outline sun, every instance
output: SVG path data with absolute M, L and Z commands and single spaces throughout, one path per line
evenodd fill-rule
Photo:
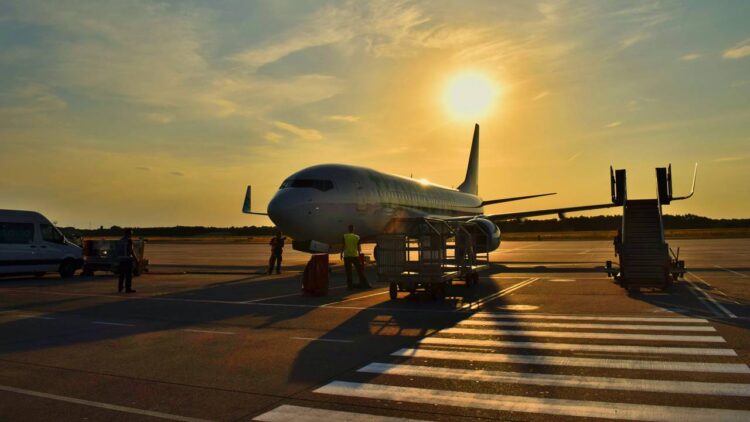
M 499 91 L 496 83 L 481 72 L 465 72 L 454 75 L 447 83 L 443 93 L 443 102 L 448 112 L 453 116 L 460 119 L 475 119 L 485 116 L 490 110 Z

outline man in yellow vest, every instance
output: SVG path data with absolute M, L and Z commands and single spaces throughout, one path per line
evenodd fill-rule
M 358 287 L 367 288 L 373 287 L 368 282 L 365 276 L 362 263 L 360 260 L 361 247 L 360 242 L 360 237 L 354 233 L 354 226 L 349 224 L 348 228 L 349 232 L 343 235 L 343 244 L 344 246 L 341 255 L 344 261 L 346 275 L 347 287 L 350 291 L 354 288 L 352 278 L 352 265 L 356 266 L 359 282 Z

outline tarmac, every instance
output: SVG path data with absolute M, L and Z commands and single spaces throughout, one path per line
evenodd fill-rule
M 630 295 L 604 274 L 604 261 L 614 259 L 610 241 L 504 242 L 477 286 L 469 288 L 459 281 L 449 288 L 447 300 L 437 303 L 427 295 L 402 293 L 392 302 L 384 284 L 375 282 L 374 268 L 367 269 L 373 290 L 346 291 L 343 272 L 335 256 L 329 296 L 309 297 L 300 295 L 300 277 L 307 255 L 287 250 L 282 275 L 266 275 L 267 245 L 147 245 L 146 254 L 152 264 L 150 273 L 134 279 L 135 294 L 117 294 L 115 276 L 105 273 L 63 280 L 54 275 L 0 279 L 0 420 L 135 420 L 384 421 L 571 420 L 580 418 L 659 421 L 750 420 L 750 239 L 673 241 L 689 271 L 669 292 L 649 291 Z

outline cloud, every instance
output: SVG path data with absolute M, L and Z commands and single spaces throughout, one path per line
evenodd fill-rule
M 620 46 L 622 49 L 626 49 L 651 38 L 651 34 L 647 32 L 641 32 L 637 33 L 631 34 L 623 38 L 620 42 Z
M 535 96 L 534 96 L 532 100 L 535 101 L 539 100 L 549 95 L 550 94 L 548 91 L 545 91 L 541 92 Z
M 311 141 L 315 141 L 320 140 L 323 138 L 321 134 L 318 130 L 312 129 L 303 128 L 296 126 L 292 124 L 281 121 L 273 121 L 274 126 L 281 130 L 288 132 L 302 139 Z
M 170 114 L 162 113 L 150 113 L 146 115 L 146 118 L 151 121 L 162 124 L 166 124 L 170 123 L 174 120 L 174 116 Z
M 328 120 L 346 122 L 354 123 L 360 120 L 360 116 L 346 115 L 331 115 L 326 117 Z
M 67 103 L 60 97 L 55 94 L 51 88 L 45 85 L 37 83 L 28 83 L 16 89 L 12 96 L 8 100 L 13 105 L 0 107 L 0 116 L 14 116 L 40 114 L 67 109 Z
M 696 53 L 690 53 L 682 56 L 680 59 L 684 61 L 692 61 L 701 58 L 701 55 Z
M 726 59 L 739 59 L 750 55 L 750 39 L 746 39 L 736 44 L 732 47 L 728 49 L 723 52 L 722 57 Z
M 745 160 L 749 158 L 750 158 L 749 156 L 734 156 L 730 157 L 723 157 L 717 158 L 712 160 L 712 162 L 729 162 Z
M 276 143 L 280 141 L 283 137 L 283 136 L 277 133 L 270 131 L 264 135 L 264 139 L 265 139 L 270 142 Z
M 615 121 L 603 126 L 606 128 L 615 128 L 620 126 L 624 123 L 621 121 Z
M 169 173 L 172 175 L 177 176 L 181 177 L 185 174 L 179 171 L 173 171 Z
M 567 159 L 568 162 L 572 161 L 579 157 L 582 153 L 582 151 L 579 151 Z
M 148 171 L 152 170 L 148 167 L 143 166 L 134 167 L 138 170 L 143 171 Z

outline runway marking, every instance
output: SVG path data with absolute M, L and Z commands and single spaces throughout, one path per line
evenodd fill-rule
M 587 249 L 581 252 L 576 253 L 580 255 L 586 254 L 592 251 L 592 249 Z
M 502 383 L 583 388 L 657 392 L 684 394 L 695 394 L 750 397 L 750 384 L 672 381 L 641 379 L 562 375 L 510 372 L 485 370 L 473 370 L 428 366 L 424 366 L 381 363 L 372 363 L 356 371 L 358 372 L 405 376 L 414 376 L 454 380 L 480 381 Z
M 188 422 L 208 422 L 207 420 L 147 410 L 92 401 L 57 395 L 7 386 L 0 385 L 0 390 L 14 393 L 60 401 L 121 412 L 141 415 L 170 420 Z
M 635 340 L 658 341 L 695 342 L 702 342 L 721 343 L 725 342 L 724 338 L 720 336 L 678 335 L 637 334 L 623 333 L 606 333 L 584 332 L 569 332 L 547 331 L 493 329 L 468 328 L 452 327 L 439 331 L 440 333 L 449 334 L 466 334 L 483 335 L 506 336 L 539 337 L 570 338 Z
M 100 321 L 93 321 L 90 323 L 100 325 L 120 326 L 127 326 L 131 327 L 135 326 L 135 324 L 123 323 L 110 322 Z
M 54 320 L 57 318 L 52 317 L 48 317 L 30 314 L 18 314 L 18 316 L 26 318 L 38 319 L 49 320 Z
M 298 297 L 303 295 L 300 291 L 296 291 L 298 292 L 293 293 L 262 298 L 239 302 L 237 303 L 248 304 L 270 300 L 289 297 Z M 332 287 L 329 287 L 329 290 L 335 290 L 344 288 L 347 286 L 336 286 Z
M 588 329 L 636 330 L 671 331 L 685 331 L 716 332 L 715 328 L 711 326 L 673 325 L 657 325 L 635 324 L 606 324 L 572 323 L 540 322 L 518 321 L 500 321 L 473 319 L 469 319 L 459 322 L 459 325 L 493 326 L 498 327 L 521 327 L 525 326 L 536 327 L 563 328 Z
M 518 342 L 491 340 L 436 337 L 427 337 L 420 340 L 419 344 L 435 345 L 470 346 L 504 348 L 521 348 L 526 349 L 582 351 L 614 352 L 631 353 L 662 354 L 699 355 L 710 356 L 737 356 L 736 352 L 731 349 L 707 348 L 687 348 L 652 346 L 614 345 L 583 344 L 569 343 L 527 342 Z
M 366 298 L 385 294 L 389 293 L 387 289 L 385 291 L 364 295 L 354 297 L 341 300 L 321 305 L 319 306 L 322 307 L 331 307 L 331 305 L 333 305 L 350 301 L 352 301 Z
M 513 355 L 493 353 L 483 353 L 424 349 L 404 348 L 390 354 L 394 356 L 429 359 L 490 362 L 497 363 L 510 363 L 540 365 L 566 366 L 636 370 L 667 371 L 700 372 L 750 374 L 750 368 L 745 364 L 710 363 L 643 360 L 608 359 L 529 355 Z
M 743 422 L 750 419 L 750 411 L 710 408 L 683 407 L 557 399 L 478 393 L 474 393 L 374 384 L 335 381 L 313 391 L 315 393 L 415 403 L 436 404 L 466 408 L 479 408 L 488 410 L 547 414 L 608 419 L 660 421 L 701 422 L 708 420 L 719 420 L 727 422 Z
M 616 316 L 598 316 L 576 315 L 529 314 L 518 314 L 496 313 L 479 312 L 474 314 L 472 318 L 514 319 L 547 319 L 570 320 L 601 321 L 644 322 L 667 322 L 671 323 L 675 322 L 682 323 L 708 323 L 708 320 L 700 318 L 682 317 L 638 317 Z
M 509 294 L 517 290 L 530 284 L 539 279 L 540 278 L 529 278 L 527 279 L 507 288 L 493 294 L 484 297 L 476 301 L 465 304 L 460 309 L 469 309 L 473 307 L 479 307 L 489 302 L 498 298 Z
M 217 331 L 210 330 L 190 329 L 184 329 L 182 330 L 187 332 L 202 333 L 214 334 L 227 335 L 233 335 L 237 334 L 235 332 Z
M 685 280 L 692 286 L 692 289 L 688 289 L 698 298 L 700 298 L 695 291 L 700 292 L 709 302 L 717 308 L 715 309 L 709 307 L 703 300 L 702 303 L 706 304 L 706 307 L 713 312 L 717 316 L 721 317 L 722 315 L 715 310 L 718 309 L 730 318 L 736 318 L 738 317 L 718 302 L 708 293 L 704 290 L 700 288 L 696 285 L 690 280 L 686 276 Z M 708 284 L 706 281 L 689 271 L 688 274 L 702 282 Z
M 716 265 L 713 266 L 722 270 L 729 272 L 737 275 L 741 277 L 746 278 L 749 276 L 747 275 L 742 273 L 729 269 Z
M 314 422 L 347 421 L 382 422 L 426 422 L 421 420 L 385 416 L 350 412 L 332 410 L 288 405 L 282 405 L 274 409 L 256 417 L 252 420 L 266 422 L 281 422 L 294 421 Z
M 290 337 L 290 339 L 304 340 L 309 341 L 320 341 L 325 342 L 344 343 L 351 343 L 355 342 L 353 340 L 333 339 L 312 338 L 306 337 Z

